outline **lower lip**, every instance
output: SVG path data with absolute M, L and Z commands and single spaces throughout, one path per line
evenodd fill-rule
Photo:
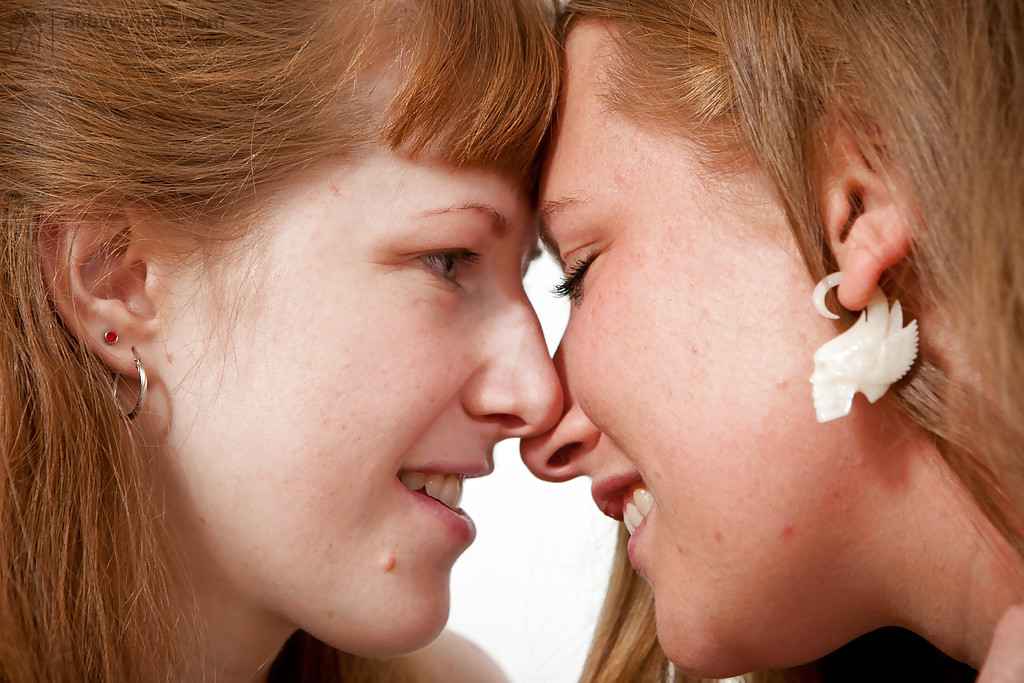
M 628 542 L 627 547 L 628 556 L 633 567 L 642 577 L 648 578 L 643 567 L 642 552 L 639 545 L 648 521 L 646 516 L 639 526 L 635 529 Z
M 476 528 L 472 520 L 461 508 L 457 511 L 453 510 L 436 500 L 422 493 L 411 491 L 396 476 L 395 481 L 398 487 L 409 496 L 412 502 L 418 506 L 424 513 L 440 522 L 458 543 L 467 547 L 472 543 L 476 535 Z

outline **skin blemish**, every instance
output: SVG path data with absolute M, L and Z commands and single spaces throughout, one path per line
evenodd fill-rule
M 396 558 L 392 555 L 387 555 L 381 564 L 384 573 L 391 573 L 394 569 L 396 565 Z
M 784 539 L 792 537 L 794 528 L 792 523 L 785 523 L 779 536 Z
M 717 530 L 714 533 L 714 537 L 717 542 L 721 542 L 723 538 L 722 532 Z
M 330 187 L 330 191 L 333 196 L 339 196 L 340 192 L 337 186 L 332 184 Z

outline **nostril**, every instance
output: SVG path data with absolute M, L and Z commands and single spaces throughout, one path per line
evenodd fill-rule
M 491 421 L 500 425 L 502 430 L 510 434 L 519 434 L 527 430 L 528 424 L 524 419 L 512 414 L 498 414 L 490 417 Z
M 580 442 L 574 442 L 562 446 L 558 449 L 548 458 L 547 463 L 548 467 L 555 469 L 563 467 L 569 463 L 572 458 L 574 450 L 582 445 Z

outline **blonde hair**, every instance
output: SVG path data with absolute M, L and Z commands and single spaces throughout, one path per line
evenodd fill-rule
M 165 239 L 213 259 L 219 248 L 246 237 L 261 196 L 297 171 L 332 154 L 355 158 L 364 144 L 380 143 L 408 156 L 428 153 L 452 164 L 492 168 L 529 188 L 536 151 L 546 129 L 557 89 L 557 50 L 540 0 L 434 0 L 286 3 L 249 0 L 111 0 L 34 2 L 15 0 L 0 9 L 7 44 L 0 44 L 0 367 L 0 679 L 17 681 L 173 679 L 189 653 L 172 618 L 170 558 L 165 552 L 160 503 L 147 483 L 150 453 L 137 443 L 112 396 L 113 376 L 61 325 L 40 269 L 40 242 L 51 225 L 103 219 L 126 206 L 142 208 L 166 220 Z M 284 679 L 344 676 L 346 681 L 405 680 L 403 661 L 380 664 L 342 655 L 300 634 L 275 668 Z M 372 90 L 383 62 L 395 65 L 398 93 L 383 112 L 373 110 Z
M 980 2 L 797 0 L 785 3 L 768 0 L 570 0 L 562 19 L 564 33 L 574 21 L 590 18 L 610 20 L 616 49 L 605 66 L 609 105 L 648 125 L 680 129 L 701 148 L 709 173 L 754 166 L 764 172 L 784 210 L 812 281 L 837 268 L 821 218 L 819 172 L 831 136 L 838 128 L 851 135 L 869 164 L 882 173 L 897 167 L 901 195 L 914 197 L 913 205 L 903 207 L 915 243 L 907 263 L 887 284 L 914 311 L 939 311 L 947 316 L 957 352 L 969 353 L 970 367 L 948 367 L 929 347 L 928 330 L 923 330 L 923 362 L 895 388 L 902 409 L 930 435 L 941 455 L 980 508 L 1021 558 L 1024 554 L 1024 270 L 1024 45 L 1024 9 L 1017 0 L 986 0 Z

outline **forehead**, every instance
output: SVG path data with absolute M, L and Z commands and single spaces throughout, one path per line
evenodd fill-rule
M 613 53 L 611 35 L 604 23 L 591 20 L 580 23 L 571 30 L 565 44 L 562 87 L 551 138 L 544 162 L 541 180 L 541 216 L 559 211 L 582 201 L 605 183 L 607 176 L 616 173 L 610 162 L 614 157 L 612 151 L 618 145 L 624 123 L 618 115 L 610 111 L 608 103 L 603 96 L 604 64 Z
M 542 236 L 552 251 L 593 238 L 592 229 L 600 228 L 602 236 L 614 226 L 639 236 L 643 219 L 678 224 L 683 214 L 692 224 L 703 224 L 726 217 L 737 231 L 743 223 L 759 224 L 776 213 L 767 177 L 755 169 L 737 167 L 726 173 L 708 169 L 701 145 L 691 137 L 692 129 L 681 122 L 670 126 L 643 121 L 617 108 L 608 95 L 607 75 L 618 56 L 616 39 L 605 23 L 588 21 L 573 28 L 566 40 L 563 89 L 541 180 L 540 207 Z
M 595 137 L 591 134 L 595 128 L 608 129 L 619 117 L 611 112 L 607 99 L 603 96 L 606 63 L 615 54 L 611 34 L 604 23 L 593 21 L 586 21 L 573 28 L 569 34 L 565 44 L 562 88 L 556 114 L 554 132 L 550 149 L 555 152 L 577 152 L 588 147 L 588 143 L 600 142 L 605 136 Z
M 605 21 L 590 19 L 577 22 L 570 31 L 566 39 L 564 51 L 565 59 L 564 67 L 567 75 L 574 76 L 578 88 L 581 82 L 589 83 L 603 73 L 609 58 L 615 54 L 615 45 L 610 25 Z

